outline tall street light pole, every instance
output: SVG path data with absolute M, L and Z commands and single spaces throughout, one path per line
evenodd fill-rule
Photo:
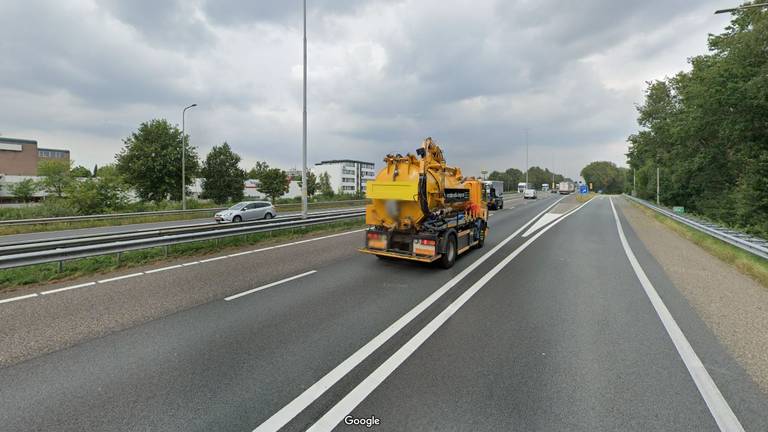
M 182 116 L 182 178 L 181 185 L 182 209 L 186 211 L 186 195 L 185 172 L 185 161 L 186 147 L 185 124 L 185 114 L 188 109 L 198 106 L 196 103 L 188 106 L 183 109 Z
M 525 134 L 526 154 L 526 164 L 525 162 L 526 170 L 525 179 L 526 185 L 526 189 L 530 188 L 529 187 L 528 182 L 529 184 L 529 179 L 528 154 L 528 140 L 529 128 L 525 128 Z
M 303 0 L 303 111 L 302 154 L 302 189 L 301 193 L 302 209 L 302 219 L 306 219 L 308 211 L 308 195 L 307 182 L 308 178 L 307 161 L 307 48 L 306 25 L 306 0 Z

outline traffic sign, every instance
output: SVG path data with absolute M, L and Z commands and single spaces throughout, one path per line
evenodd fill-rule
M 587 185 L 580 185 L 580 194 L 586 194 L 588 193 L 588 189 Z

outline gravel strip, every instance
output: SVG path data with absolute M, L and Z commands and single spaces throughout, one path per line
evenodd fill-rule
M 764 392 L 768 393 L 768 289 L 730 265 L 711 255 L 700 247 L 678 235 L 624 200 L 615 201 L 646 248 L 661 266 L 674 284 L 682 293 L 722 343 L 747 371 Z

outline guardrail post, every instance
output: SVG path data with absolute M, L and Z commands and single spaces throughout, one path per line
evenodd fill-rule
M 122 253 L 120 252 L 119 251 L 116 255 L 117 264 L 118 268 L 121 264 L 121 257 Z
M 58 268 L 57 266 L 58 273 L 64 272 L 63 271 L 63 260 L 59 260 L 61 261 L 58 261 Z
M 163 246 L 164 258 L 167 258 L 168 256 L 168 252 L 169 246 L 167 245 L 165 245 Z

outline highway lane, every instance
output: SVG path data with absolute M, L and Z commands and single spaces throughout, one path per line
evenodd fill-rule
M 120 225 L 86 228 L 16 234 L 0 236 L 0 246 L 25 241 L 52 239 L 60 239 L 72 236 L 78 236 L 102 234 L 113 234 L 133 232 L 141 230 L 146 231 L 184 226 L 204 226 L 217 224 L 212 218 L 205 218 L 181 220 Z M 287 212 L 281 213 L 273 220 L 299 215 L 301 212 Z M 338 209 L 330 209 L 326 210 L 320 210 L 309 212 L 312 213 L 321 212 Z M 354 209 L 359 207 L 343 207 L 339 209 Z
M 110 334 L 0 370 L 0 423 L 12 430 L 54 429 L 59 430 L 235 430 L 253 428 L 443 284 L 466 268 L 501 240 L 555 200 L 554 196 L 493 213 L 491 233 L 486 247 L 463 258 L 449 271 L 407 263 L 388 263 L 354 252 L 361 237 L 336 237 L 331 250 L 324 252 L 313 242 L 314 252 L 293 250 L 293 256 L 318 256 L 321 260 L 290 259 L 290 248 L 278 249 L 267 254 L 247 255 L 200 265 L 127 279 L 2 305 L 2 322 L 23 323 L 2 337 L 14 343 L 29 337 L 52 337 L 61 328 L 99 325 L 121 309 L 166 307 L 155 316 L 148 312 L 130 327 L 131 319 L 109 328 Z M 221 298 L 266 284 L 264 273 L 273 281 L 312 270 L 317 273 L 227 303 Z M 168 297 L 193 296 L 199 291 L 198 305 L 172 305 Z M 289 252 L 273 263 L 267 255 Z M 24 324 L 39 323 L 31 335 Z M 37 406 L 33 412 L 24 407 Z M 474 272 L 466 280 L 478 277 Z
M 96 227 L 37 232 L 18 234 L 4 235 L 0 236 L 0 245 L 24 241 L 47 239 L 53 239 L 73 236 L 103 234 L 107 233 L 112 234 L 130 232 L 138 230 L 149 230 L 191 225 L 208 225 L 215 224 L 211 217 L 181 220 L 154 222 Z M 506 198 L 506 202 L 513 207 L 516 202 L 522 202 L 522 196 L 515 194 Z M 277 218 L 293 216 L 301 213 L 297 211 L 281 212 Z M 320 210 L 309 210 L 312 212 L 320 212 L 334 209 L 322 209 Z M 354 208 L 352 207 L 337 207 L 339 209 Z
M 381 418 L 382 430 L 544 430 L 548 431 L 645 430 L 719 430 L 709 409 L 638 280 L 622 248 L 608 199 L 599 199 L 556 226 L 507 265 L 439 329 L 377 385 L 373 383 L 351 412 L 353 418 Z M 647 253 L 637 254 L 673 313 L 746 430 L 767 430 L 765 397 L 725 351 L 663 275 Z M 337 417 L 341 422 L 334 430 L 350 429 Z M 633 240 L 632 247 L 642 251 L 639 242 Z M 322 409 L 310 416 L 315 421 Z M 318 425 L 317 430 L 331 430 Z
M 450 305 L 497 268 L 501 270 L 352 412 L 362 417 L 377 416 L 383 423 L 374 430 L 715 430 L 714 422 L 623 254 L 607 200 L 598 200 L 569 216 L 535 240 L 536 233 L 509 238 L 556 201 L 552 196 L 493 213 L 487 246 L 462 258 L 448 271 L 402 262 L 384 262 L 353 252 L 360 239 L 352 235 L 213 262 L 209 268 L 199 265 L 112 282 L 106 285 L 0 305 L 2 321 L 45 320 L 47 313 L 59 313 L 62 327 L 75 304 L 86 303 L 83 314 L 113 313 L 104 302 L 128 309 L 202 292 L 197 302 L 66 348 L 0 370 L 0 423 L 8 430 L 250 430 L 264 423 L 370 343 L 415 307 L 440 292 L 450 281 L 461 278 L 425 309 L 329 385 L 327 391 L 311 396 L 306 407 L 287 417 L 285 430 L 303 430 L 315 423 Z M 765 430 L 765 400 L 674 290 L 628 230 L 627 237 L 670 309 L 747 430 Z M 223 298 L 299 275 L 303 276 L 227 302 Z M 527 248 L 504 266 L 500 262 L 527 243 Z M 15 336 L 25 337 L 22 325 Z

